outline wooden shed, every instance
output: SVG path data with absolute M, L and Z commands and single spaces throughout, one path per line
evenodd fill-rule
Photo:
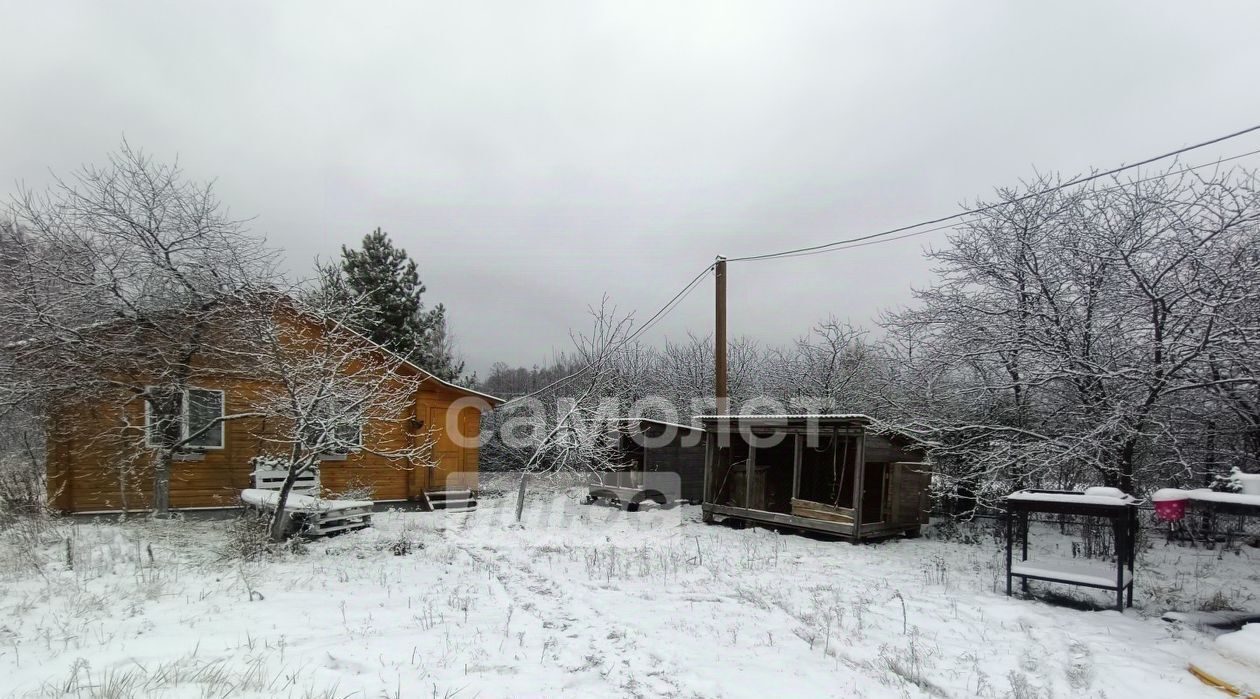
M 871 432 L 872 419 L 860 414 L 828 414 L 824 415 L 710 415 L 697 418 L 707 431 L 703 515 L 706 522 L 734 519 L 826 533 L 856 540 L 902 535 L 915 536 L 928 521 L 931 472 L 922 449 L 900 435 Z
M 622 460 L 621 467 L 611 471 L 597 473 L 589 486 L 588 502 L 603 498 L 633 507 L 641 502 L 652 501 L 662 504 L 683 500 L 696 504 L 702 501 L 704 489 L 705 445 L 705 431 L 700 427 L 644 418 L 628 418 L 620 421 L 616 435 Z

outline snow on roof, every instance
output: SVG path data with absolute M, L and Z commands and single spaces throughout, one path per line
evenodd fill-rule
M 312 312 L 298 309 L 298 312 L 313 316 L 318 316 L 327 321 L 360 338 L 370 345 L 422 373 L 429 379 L 455 390 L 484 398 L 492 403 L 503 404 L 507 400 L 441 379 L 428 370 L 409 359 L 372 340 L 363 333 L 341 322 Z M 124 321 L 125 319 L 112 318 L 75 328 L 73 332 L 78 333 L 94 329 L 110 324 Z M 34 338 L 11 342 L 0 346 L 0 350 L 15 350 L 35 342 Z
M 122 322 L 127 319 L 117 318 L 111 318 L 104 320 L 98 321 L 70 328 L 69 332 L 79 334 L 109 325 Z M 16 350 L 28 346 L 33 345 L 41 341 L 41 338 L 27 338 L 9 342 L 0 346 L 1 350 Z M 72 341 L 76 339 L 64 336 L 56 338 L 59 341 Z
M 508 402 L 504 399 L 444 380 L 438 377 L 422 367 L 409 360 L 404 359 L 405 363 L 427 375 L 428 378 L 455 390 L 475 395 L 487 399 L 489 402 L 501 404 Z
M 428 370 L 420 366 L 415 362 L 372 340 L 364 334 L 334 319 L 332 322 L 341 328 L 357 336 L 375 348 L 424 374 L 427 378 L 457 391 L 475 395 L 486 399 L 492 403 L 504 404 L 507 400 L 441 379 Z
M 1030 502 L 1061 503 L 1069 503 L 1121 507 L 1127 506 L 1137 503 L 1137 499 L 1111 488 L 1089 488 L 1082 492 L 1059 491 L 1041 492 L 1026 490 L 1017 491 L 1008 495 L 1006 499 Z M 1107 491 L 1120 492 L 1119 496 Z
M 1155 502 L 1181 501 L 1190 499 L 1190 495 L 1188 491 L 1176 488 L 1163 488 L 1155 491 L 1151 496 L 1151 500 Z
M 625 417 L 616 419 L 617 422 L 649 422 L 655 424 L 696 431 L 706 431 L 702 426 L 677 423 L 646 417 Z
M 1153 492 L 1151 500 L 1158 502 L 1188 500 L 1226 504 L 1260 507 L 1260 495 L 1243 493 L 1223 492 L 1214 491 L 1208 488 L 1193 489 L 1189 490 L 1174 488 L 1164 488 Z
M 874 421 L 869 416 L 862 414 L 851 414 L 834 413 L 830 414 L 736 414 L 714 415 L 696 415 L 692 419 L 701 420 L 769 420 L 806 419 L 846 419 L 858 421 L 863 421 L 868 423 Z

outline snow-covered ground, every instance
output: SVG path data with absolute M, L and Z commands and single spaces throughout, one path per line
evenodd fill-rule
M 773 696 L 1218 697 L 1184 670 L 1186 659 L 1210 646 L 1209 634 L 1159 620 L 1165 609 L 1251 604 L 1260 587 L 1253 548 L 1234 555 L 1153 543 L 1138 561 L 1136 607 L 1125 614 L 1005 597 L 1000 543 L 987 534 L 970 543 L 927 538 L 858 546 L 766 531 L 703 525 L 696 506 L 632 513 L 579 504 L 575 491 L 533 496 L 524 527 L 512 527 L 511 499 L 485 499 L 476 513 L 394 513 L 378 515 L 371 530 L 312 543 L 305 551 L 248 563 L 226 557 L 228 522 L 59 522 L 35 535 L 28 526 L 6 532 L 0 567 L 0 688 L 15 696 L 324 697 L 476 697 L 569 696 L 764 697 Z M 1070 540 L 1044 531 L 1035 544 L 1068 548 Z

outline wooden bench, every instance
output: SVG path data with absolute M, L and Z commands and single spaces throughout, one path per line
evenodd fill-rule
M 297 478 L 286 501 L 285 511 L 286 529 L 290 532 L 310 537 L 327 536 L 370 527 L 373 508 L 372 501 L 331 500 L 318 498 L 319 482 L 317 473 L 307 472 Z M 282 469 L 260 469 L 254 471 L 255 488 L 242 491 L 241 498 L 246 507 L 268 512 L 274 512 L 278 504 L 280 490 L 288 474 Z
M 287 469 L 274 469 L 256 468 L 253 473 L 254 489 L 279 491 L 288 475 Z M 319 474 L 315 471 L 308 471 L 298 476 L 290 492 L 311 495 L 317 494 L 320 488 Z

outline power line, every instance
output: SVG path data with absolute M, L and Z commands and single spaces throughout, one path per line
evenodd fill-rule
M 797 254 L 819 252 L 835 247 L 893 235 L 922 227 L 954 220 L 966 216 L 984 213 L 999 207 L 1005 206 L 1105 177 L 1231 139 L 1260 130 L 1260 124 L 1238 131 L 1171 151 L 1133 163 L 1090 175 L 1079 177 L 1068 182 L 1036 192 L 1030 193 L 1009 201 L 1001 202 L 945 216 L 858 237 L 810 246 L 770 253 L 730 258 L 728 262 L 749 261 L 799 255 Z
M 666 304 L 673 306 L 663 313 L 659 313 L 655 321 L 649 321 L 645 323 L 635 335 L 636 336 L 649 330 L 653 325 L 658 323 L 670 312 L 676 307 L 681 304 L 708 275 L 714 268 L 715 264 L 711 264 L 704 269 L 700 275 L 696 278 L 675 297 L 671 304 Z
M 757 261 L 765 259 L 782 259 L 815 255 L 851 249 L 901 240 L 943 230 L 955 228 L 961 224 L 970 222 L 976 219 L 966 219 L 921 230 L 915 230 L 891 237 L 877 238 L 870 236 L 863 236 L 833 243 L 831 247 L 800 252 L 789 252 L 768 256 L 733 258 L 727 261 Z M 1163 173 L 1106 187 L 1097 191 L 1101 193 L 1113 191 L 1206 168 L 1215 167 L 1225 163 L 1260 154 L 1260 148 L 1248 152 Z M 997 207 L 1013 203 L 1018 200 L 993 205 Z M 969 215 L 969 212 L 962 212 L 962 216 Z
M 1245 129 L 1126 165 L 1075 179 L 1065 183 L 1013 199 L 901 227 L 829 243 L 758 255 L 729 258 L 728 262 L 751 261 L 803 256 L 848 249 L 909 238 L 958 226 L 956 219 L 975 215 L 1122 172 L 1260 130 L 1260 124 Z M 714 268 L 712 263 L 703 269 L 651 316 L 639 328 L 607 351 L 615 351 L 637 338 L 659 322 L 683 301 Z M 1105 188 L 1101 191 L 1109 191 L 1221 164 L 1260 153 L 1259 149 L 1249 152 Z M 575 372 L 535 390 L 508 400 L 504 405 L 525 399 L 568 384 L 594 368 L 597 364 L 592 362 Z M 916 229 L 946 222 L 954 222 L 921 230 Z
M 614 346 L 609 348 L 608 352 L 614 351 L 629 343 L 645 332 L 657 322 L 670 312 L 712 271 L 715 264 L 711 263 L 693 278 L 678 292 L 636 330 Z M 562 386 L 576 379 L 595 367 L 597 363 L 591 362 L 576 372 L 550 383 L 543 387 L 508 400 L 504 405 L 519 401 Z

